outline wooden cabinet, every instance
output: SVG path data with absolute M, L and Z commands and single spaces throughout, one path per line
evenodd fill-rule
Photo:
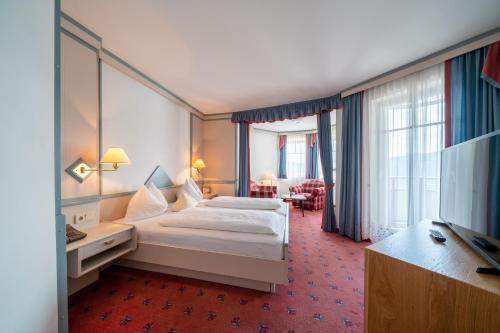
M 483 275 L 475 272 L 477 266 L 488 267 L 487 262 L 476 254 L 461 240 L 445 227 L 437 226 L 426 220 L 370 246 L 365 249 L 365 332 L 409 332 L 461 332 L 489 332 L 496 333 L 500 332 L 500 276 Z M 429 235 L 430 228 L 440 230 L 448 240 L 443 244 L 437 243 Z

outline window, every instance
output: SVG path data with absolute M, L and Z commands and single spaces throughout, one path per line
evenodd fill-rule
M 438 219 L 439 199 L 440 152 L 443 147 L 444 123 L 442 115 L 442 96 L 432 95 L 417 101 L 413 105 L 405 103 L 386 109 L 384 120 L 386 129 L 382 133 L 388 149 L 388 168 L 390 199 L 395 204 L 391 205 L 392 209 L 391 227 L 395 230 L 401 229 L 410 224 L 418 221 L 411 221 L 412 217 L 408 215 L 409 210 L 418 209 L 418 220 L 425 217 Z
M 443 65 L 438 65 L 423 71 L 369 90 L 365 94 L 363 117 L 365 126 L 363 136 L 367 138 L 366 144 L 363 159 L 370 162 L 363 164 L 363 200 L 368 200 L 367 211 L 362 212 L 369 222 L 369 234 L 362 237 L 376 240 L 426 218 L 438 219 L 439 211 L 440 152 L 444 145 L 444 101 Z
M 306 136 L 302 134 L 300 135 L 291 135 L 287 136 L 287 150 L 286 154 L 287 174 L 287 178 L 305 178 L 306 170 Z

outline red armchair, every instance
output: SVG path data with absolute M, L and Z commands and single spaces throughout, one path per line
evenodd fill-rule
M 250 181 L 250 192 L 249 196 L 251 197 L 262 198 L 276 198 L 277 196 L 277 186 L 275 185 L 271 186 L 265 185 L 259 185 L 253 181 Z
M 304 203 L 304 208 L 310 210 L 318 210 L 324 208 L 325 188 L 324 181 L 316 179 L 306 181 L 300 185 L 290 186 L 289 191 L 297 194 L 301 194 L 305 196 L 307 200 Z M 299 206 L 299 202 L 293 199 L 293 206 Z

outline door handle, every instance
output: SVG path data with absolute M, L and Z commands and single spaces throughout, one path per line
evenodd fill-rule
M 105 241 L 104 244 L 105 245 L 110 245 L 114 243 L 115 239 L 110 239 L 112 240 Z

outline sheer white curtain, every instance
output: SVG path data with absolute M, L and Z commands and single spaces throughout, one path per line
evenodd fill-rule
M 438 218 L 439 204 L 440 152 L 444 145 L 444 69 L 442 64 L 411 75 L 368 90 L 364 93 L 363 114 L 362 213 L 363 239 L 378 240 L 425 218 Z
M 306 134 L 298 134 L 296 135 L 288 135 L 287 138 L 287 177 L 290 179 L 305 178 L 306 174 Z

